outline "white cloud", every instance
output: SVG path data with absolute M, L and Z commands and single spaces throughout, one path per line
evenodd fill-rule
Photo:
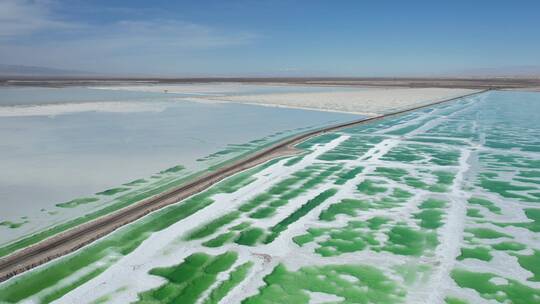
M 21 35 L 25 35 L 40 31 L 54 29 L 65 29 L 73 27 L 74 25 L 57 19 L 53 17 L 51 9 L 53 5 L 51 1 L 25 0 L 0 0 L 0 38 L 15 38 Z
M 167 63 L 177 66 L 188 60 L 185 55 L 190 52 L 194 53 L 203 50 L 211 50 L 239 46 L 251 43 L 257 37 L 253 32 L 220 29 L 195 23 L 172 19 L 121 20 L 105 24 L 89 24 L 64 22 L 53 13 L 54 3 L 48 1 L 0 0 L 0 40 L 0 53 L 1 63 L 31 65 L 95 71 L 135 71 L 144 66 L 161 65 L 167 67 Z
M 92 29 L 93 34 L 85 38 L 79 39 L 78 42 L 84 42 L 88 40 L 105 44 L 112 48 L 116 48 L 136 47 L 146 49 L 160 49 L 164 50 L 168 48 L 176 50 L 182 49 L 201 48 L 206 48 L 244 44 L 249 42 L 256 37 L 254 34 L 245 32 L 236 32 L 220 31 L 207 26 L 191 23 L 173 20 L 155 20 L 139 21 L 125 20 L 103 27 L 97 27 Z

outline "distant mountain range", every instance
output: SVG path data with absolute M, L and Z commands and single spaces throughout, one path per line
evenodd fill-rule
M 528 78 L 526 77 L 536 78 L 540 77 L 540 66 L 532 65 L 525 66 L 510 66 L 494 68 L 475 68 L 460 70 L 453 72 L 449 73 L 444 76 L 461 77 L 509 77 Z
M 55 77 L 82 76 L 93 76 L 97 75 L 96 73 L 74 70 L 59 69 L 55 68 L 44 67 L 34 66 L 14 65 L 0 64 L 0 76 L 25 77 L 42 77 L 51 76 Z
M 0 77 L 57 77 L 142 77 L 153 77 L 157 78 L 164 77 L 187 77 L 178 75 L 159 75 L 155 74 L 151 75 L 139 74 L 119 74 L 99 73 L 84 71 L 35 66 L 0 64 Z M 441 74 L 433 74 L 429 76 L 416 75 L 412 77 L 455 77 L 488 78 L 495 77 L 540 78 L 540 66 L 534 65 L 527 66 L 512 66 L 493 68 L 476 68 L 457 70 Z M 268 77 L 270 75 L 262 74 L 257 74 L 257 76 L 253 75 L 251 77 Z M 303 77 L 302 72 L 297 75 L 288 75 L 292 77 Z M 208 77 L 207 75 L 191 76 L 192 77 Z M 371 77 L 366 74 L 358 78 Z M 318 76 L 311 75 L 313 78 Z M 402 77 L 407 78 L 404 74 Z M 250 77 L 245 75 L 242 77 Z M 349 75 L 348 77 L 354 77 Z

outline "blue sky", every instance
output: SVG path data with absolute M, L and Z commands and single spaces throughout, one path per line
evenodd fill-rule
M 457 74 L 480 70 L 518 69 L 522 67 L 540 67 L 540 1 L 435 1 L 232 1 L 124 1 L 0 0 L 0 63 L 50 67 L 103 73 L 177 76 L 421 76 Z

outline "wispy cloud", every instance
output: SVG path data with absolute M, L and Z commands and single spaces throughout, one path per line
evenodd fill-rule
M 54 29 L 68 29 L 77 25 L 56 19 L 52 14 L 53 2 L 44 0 L 39 1 L 25 0 L 0 0 L 0 38 L 16 38 L 22 35 L 32 34 L 36 32 Z
M 0 57 L 4 63 L 13 64 L 40 65 L 65 68 L 88 69 L 95 71 L 138 70 L 135 66 L 177 64 L 185 59 L 183 55 L 194 51 L 219 49 L 250 44 L 258 35 L 248 31 L 220 29 L 202 24 L 173 19 L 116 20 L 105 24 L 90 24 L 66 22 L 54 13 L 55 2 L 47 1 L 0 0 L 0 42 Z
M 257 36 L 248 32 L 234 32 L 222 31 L 206 26 L 198 24 L 174 20 L 161 20 L 148 20 L 142 21 L 124 20 L 102 27 L 94 27 L 91 34 L 84 38 L 78 39 L 78 42 L 90 40 L 108 45 L 110 47 L 117 47 L 121 48 L 130 47 L 134 47 L 146 49 L 176 49 L 207 48 L 224 46 L 239 45 L 249 43 Z

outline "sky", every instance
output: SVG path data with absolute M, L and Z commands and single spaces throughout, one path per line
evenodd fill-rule
M 270 0 L 266 1 L 230 0 L 208 1 L 120 0 L 0 0 L 0 64 L 37 66 L 120 75 L 181 76 L 427 76 L 519 69 L 540 69 L 540 1 L 506 1 L 496 0 L 366 1 Z

